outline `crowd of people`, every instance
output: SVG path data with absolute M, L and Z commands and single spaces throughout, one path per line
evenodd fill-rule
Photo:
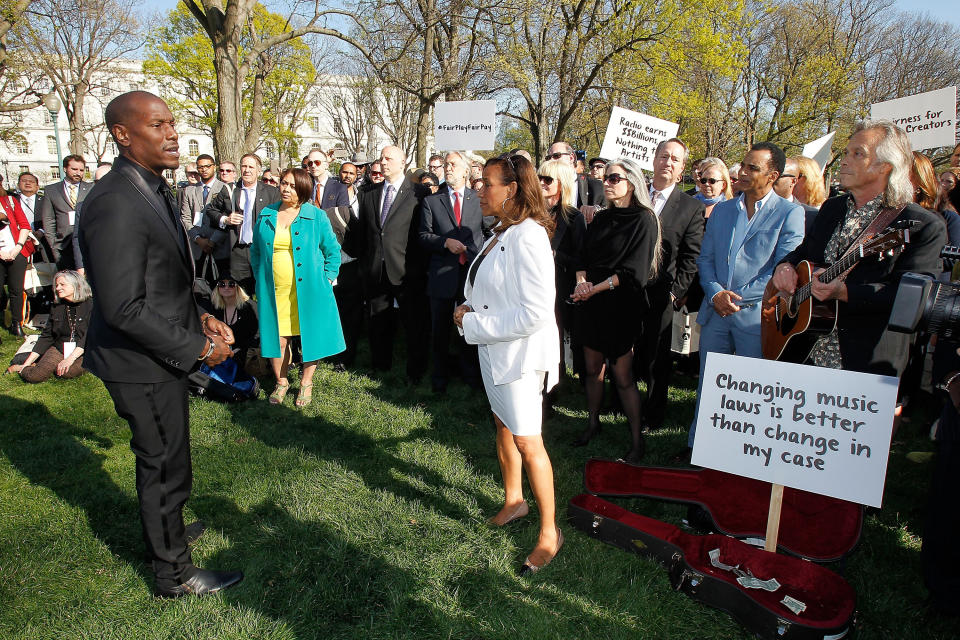
M 815 298 L 840 301 L 836 328 L 817 340 L 805 362 L 813 365 L 900 376 L 906 367 L 912 337 L 887 331 L 886 320 L 901 274 L 911 270 L 949 279 L 956 272 L 938 256 L 945 243 L 960 244 L 960 144 L 938 177 L 928 157 L 912 152 L 903 131 L 888 122 L 862 122 L 847 143 L 831 186 L 813 159 L 787 156 L 775 143 L 755 142 L 732 166 L 713 156 L 691 163 L 686 143 L 674 137 L 657 146 L 649 176 L 630 158 L 580 158 L 568 142 L 554 142 L 539 168 L 520 148 L 484 162 L 463 150 L 433 155 L 423 170 L 409 170 L 405 151 L 388 144 L 374 161 L 357 152 L 330 174 L 332 154 L 314 148 L 297 166 L 271 172 L 254 152 L 233 160 L 202 154 L 186 166 L 187 183 L 172 191 L 161 171 L 180 166 L 171 116 L 157 97 L 135 91 L 112 102 L 106 120 L 122 152 L 114 166 L 97 167 L 96 186 L 83 180 L 86 164 L 78 155 L 64 159 L 64 179 L 43 188 L 31 173 L 19 175 L 17 192 L 0 194 L 0 288 L 6 283 L 14 336 L 27 324 L 22 283 L 30 261 L 56 264 L 53 296 L 30 302 L 50 317 L 26 361 L 10 367 L 28 382 L 81 375 L 85 367 L 106 381 L 119 414 L 129 420 L 140 452 L 177 450 L 179 474 L 190 474 L 183 442 L 159 442 L 132 381 L 177 383 L 198 360 L 213 367 L 232 357 L 243 368 L 267 358 L 275 380 L 268 402 L 281 405 L 290 388 L 289 369 L 296 363 L 301 371 L 295 406 L 311 403 L 315 368 L 325 358 L 339 371 L 355 366 L 364 324 L 374 376 L 393 369 L 397 330 L 405 332 L 403 364 L 408 385 L 419 385 L 428 374 L 433 393 L 444 394 L 456 378 L 487 395 L 496 427 L 495 443 L 504 483 L 504 504 L 490 522 L 498 527 L 529 514 L 520 476 L 526 472 L 540 518 L 539 542 L 520 568 L 526 574 L 548 565 L 564 543 L 555 515 L 552 468 L 541 434 L 562 378 L 582 384 L 589 417 L 574 446 L 586 446 L 600 429 L 607 379 L 629 427 L 629 446 L 621 458 L 634 464 L 644 457 L 644 434 L 666 427 L 674 314 L 695 313 L 700 327 L 700 373 L 710 352 L 761 358 L 761 319 L 769 289 L 788 296 L 796 289 L 799 262 L 834 263 L 858 240 L 889 225 L 909 221 L 912 240 L 884 262 L 865 262 L 832 282 L 812 284 Z M 162 596 L 212 592 L 240 581 L 240 574 L 193 568 L 183 542 L 185 528 L 179 511 L 189 491 L 160 496 L 149 455 L 138 452 L 138 491 L 148 510 L 143 522 Z M 153 367 L 133 373 L 134 359 L 115 355 L 124 344 Z M 945 370 L 946 392 L 960 397 L 960 376 Z M 152 297 L 162 298 L 168 317 L 147 316 Z M 146 219 L 118 226 L 116 216 L 133 208 Z M 174 413 L 182 404 L 180 387 L 164 388 Z M 187 283 L 190 302 L 171 288 L 170 279 Z M 152 132 L 140 121 L 152 113 L 159 125 Z M 696 417 L 689 431 L 689 447 L 694 443 Z M 688 447 L 676 459 L 690 460 Z

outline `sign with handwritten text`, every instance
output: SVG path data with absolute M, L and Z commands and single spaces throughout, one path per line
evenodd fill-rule
M 876 507 L 881 507 L 898 385 L 897 378 L 709 352 L 702 380 L 692 464 Z
M 440 102 L 435 104 L 434 121 L 434 148 L 441 151 L 458 150 L 493 150 L 495 146 L 496 122 L 496 101 L 492 100 Z
M 613 107 L 601 150 L 600 156 L 609 160 L 624 157 L 637 161 L 643 169 L 653 171 L 653 158 L 657 145 L 662 141 L 676 136 L 679 125 L 665 120 L 619 107 Z
M 952 147 L 955 143 L 957 107 L 956 86 L 941 89 L 878 103 L 871 105 L 871 119 L 882 119 L 891 120 L 906 132 L 913 150 L 921 150 L 947 146 Z

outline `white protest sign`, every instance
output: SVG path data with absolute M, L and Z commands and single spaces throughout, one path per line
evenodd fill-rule
M 702 380 L 692 464 L 876 507 L 881 507 L 898 385 L 897 378 L 715 353 L 708 353 Z
M 832 150 L 832 143 L 837 132 L 833 131 L 822 137 L 808 143 L 804 146 L 801 155 L 816 161 L 820 168 L 821 174 L 826 164 L 830 161 Z
M 957 109 L 956 86 L 882 102 L 871 105 L 871 119 L 884 119 L 891 120 L 905 131 L 910 141 L 913 151 L 954 145 L 956 140 L 956 117 Z
M 636 160 L 644 170 L 653 170 L 652 161 L 657 145 L 664 140 L 676 137 L 679 124 L 671 122 L 619 107 L 613 107 L 600 153 L 600 156 L 609 160 L 624 157 Z
M 496 122 L 496 100 L 491 100 L 440 102 L 435 104 L 434 121 L 434 148 L 442 150 L 493 150 L 495 146 Z

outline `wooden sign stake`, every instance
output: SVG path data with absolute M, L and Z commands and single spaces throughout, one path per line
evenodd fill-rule
M 780 484 L 772 484 L 765 540 L 765 550 L 771 552 L 776 552 L 778 540 L 784 486 Z

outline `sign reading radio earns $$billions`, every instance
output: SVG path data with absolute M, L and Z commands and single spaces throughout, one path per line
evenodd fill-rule
M 676 136 L 678 129 L 678 124 L 619 107 L 613 107 L 601 150 L 600 156 L 609 160 L 613 160 L 619 157 L 626 157 L 637 161 L 643 169 L 653 170 L 652 160 L 657 146 L 663 141 Z
M 897 387 L 895 378 L 711 353 L 706 364 L 699 402 L 698 418 L 692 462 L 697 465 L 874 506 L 880 506 L 887 463 Z

